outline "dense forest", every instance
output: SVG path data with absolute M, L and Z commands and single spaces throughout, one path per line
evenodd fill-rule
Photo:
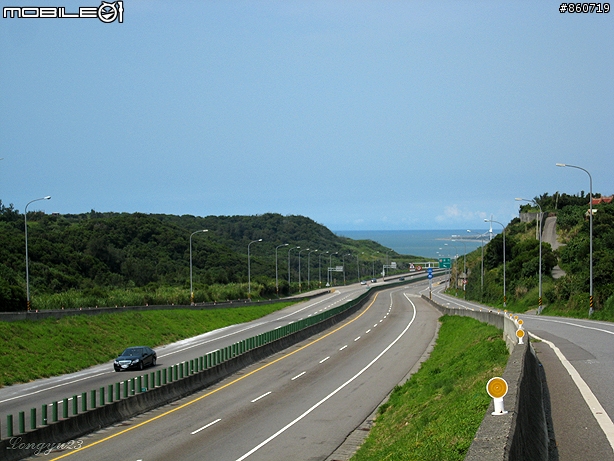
M 590 247 L 589 196 L 582 193 L 578 195 L 556 194 L 551 196 L 547 193 L 533 199 L 541 207 L 545 216 L 556 216 L 558 240 L 563 245 L 554 252 L 548 243 L 542 243 L 542 304 L 548 308 L 587 314 L 589 305 L 590 259 Z M 539 242 L 536 231 L 537 221 L 522 222 L 517 217 L 505 227 L 506 290 L 508 306 L 538 307 L 539 298 L 538 288 L 539 280 Z M 614 311 L 614 203 L 593 204 L 593 288 L 595 314 L 606 309 Z M 481 248 L 472 253 L 468 259 L 468 278 L 466 298 L 480 300 L 499 306 L 503 304 L 503 235 L 499 234 L 484 247 L 484 279 L 481 270 Z M 552 279 L 552 269 L 558 264 L 565 274 L 562 278 Z M 529 203 L 520 207 L 519 211 L 537 213 L 539 208 Z M 595 194 L 594 198 L 600 198 L 601 194 Z
M 269 297 L 276 294 L 276 251 L 279 295 L 305 290 L 309 280 L 312 288 L 326 284 L 329 262 L 334 266 L 345 265 L 348 282 L 357 280 L 359 271 L 368 279 L 376 269 L 379 273 L 386 254 L 396 256 L 394 252 L 372 241 L 358 241 L 338 236 L 323 226 L 306 217 L 281 215 L 271 213 L 258 216 L 214 216 L 202 217 L 131 213 L 101 213 L 93 210 L 88 213 L 73 215 L 50 215 L 30 210 L 27 217 L 30 291 L 33 308 L 72 307 L 138 303 L 189 304 L 189 266 L 190 236 L 192 236 L 192 262 L 195 302 L 246 298 L 248 288 L 255 297 Z M 26 305 L 25 218 L 13 205 L 6 206 L 0 200 L 0 311 L 24 310 Z M 342 282 L 343 274 L 334 272 L 336 284 Z M 248 287 L 248 244 L 250 248 L 249 269 L 251 286 Z M 290 251 L 290 286 L 288 282 L 288 259 Z M 138 296 L 125 297 L 128 292 Z

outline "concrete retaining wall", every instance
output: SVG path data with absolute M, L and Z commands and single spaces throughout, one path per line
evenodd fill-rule
M 518 344 L 516 333 L 518 327 L 515 321 L 504 313 L 497 311 L 475 311 L 468 309 L 455 309 L 442 306 L 429 299 L 424 297 L 443 314 L 467 316 L 492 325 L 503 330 L 503 334 L 510 353 L 507 365 L 502 377 L 508 383 L 508 392 L 504 399 L 505 410 L 509 413 L 502 415 L 492 415 L 495 406 L 492 401 L 466 457 L 464 461 L 548 461 L 548 436 L 543 389 L 539 362 L 527 336 L 523 340 L 524 344 Z

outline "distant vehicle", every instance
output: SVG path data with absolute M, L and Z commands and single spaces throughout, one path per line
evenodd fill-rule
M 405 277 L 401 277 L 400 276 L 399 281 L 404 281 L 405 279 Z
M 360 282 L 361 285 L 366 285 L 367 282 L 363 280 L 363 281 Z
M 375 278 L 371 279 L 372 284 L 373 283 L 376 283 L 378 281 L 376 280 L 378 279 Z
M 149 366 L 155 366 L 157 359 L 157 353 L 147 346 L 134 346 L 125 349 L 114 361 L 114 368 L 116 372 L 123 371 L 121 370 L 136 369 L 143 370 L 144 367 Z

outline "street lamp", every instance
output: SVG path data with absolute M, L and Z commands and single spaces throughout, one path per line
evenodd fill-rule
M 537 206 L 540 209 L 538 226 L 539 234 L 539 293 L 538 310 L 538 314 L 541 314 L 542 310 L 542 230 L 543 212 L 541 207 L 535 200 L 520 198 L 515 198 L 516 201 L 525 201 L 530 202 Z
M 456 245 L 452 245 L 455 249 L 456 252 L 454 260 L 455 260 L 456 264 L 456 269 L 455 288 L 455 296 L 457 296 L 458 288 L 458 247 L 457 249 Z M 452 270 L 450 268 L 450 281 L 451 279 L 451 274 Z M 455 242 L 455 240 L 451 240 L 454 242 Z
M 325 251 L 327 252 L 321 252 L 318 254 L 319 268 L 319 286 L 321 289 L 321 258 L 323 254 L 329 254 L 329 251 Z
M 301 250 L 298 252 L 299 266 L 299 293 L 302 292 L 301 279 L 301 261 L 300 254 L 304 251 L 309 251 L 309 248 Z
M 466 299 L 466 283 L 467 279 L 466 268 L 466 255 L 467 251 L 466 247 L 466 243 L 462 238 L 460 235 L 452 235 L 452 237 L 461 237 L 460 241 L 462 242 L 464 246 L 463 273 L 463 290 L 464 296 Z M 471 230 L 467 230 L 468 233 Z M 451 241 L 455 241 L 457 240 L 453 240 Z
M 30 299 L 29 280 L 29 269 L 28 246 L 27 221 L 27 208 L 31 203 L 42 200 L 47 200 L 51 199 L 51 196 L 44 196 L 46 197 L 36 199 L 31 201 L 26 204 L 24 213 L 25 231 L 25 241 L 26 263 L 26 274 L 27 296 L 27 310 L 29 311 L 31 307 Z
M 298 246 L 294 248 L 290 248 L 288 251 L 288 279 L 289 291 L 290 289 L 290 281 L 291 283 L 290 274 L 290 255 L 291 251 L 296 249 L 300 249 L 300 246 Z
M 351 254 L 347 253 L 349 254 L 342 255 L 343 271 L 344 283 L 344 287 L 346 284 L 345 265 L 344 260 L 345 256 L 351 256 Z
M 484 274 L 484 236 L 488 231 L 484 233 L 481 233 L 479 236 L 481 243 L 481 284 L 480 301 L 482 301 L 483 296 Z M 472 232 L 469 229 L 468 232 Z
M 484 219 L 485 222 L 496 223 L 502 226 L 503 230 L 503 306 L 505 309 L 506 305 L 506 274 L 505 269 L 506 271 L 505 262 L 506 261 L 505 254 L 506 249 L 505 244 L 505 226 L 501 223 L 497 221 L 490 219 Z
M 278 279 L 278 248 L 285 246 L 286 246 L 290 245 L 286 243 L 287 244 L 283 244 L 276 246 L 275 251 L 276 272 L 276 292 L 277 296 L 279 296 Z
M 316 252 L 319 250 L 315 249 L 317 250 L 312 250 L 308 252 L 308 289 L 310 289 L 310 256 L 311 252 Z
M 589 177 L 590 186 L 589 205 L 589 233 L 589 289 L 589 318 L 593 312 L 593 224 L 592 193 L 592 177 L 589 172 L 585 169 L 578 166 L 571 165 L 562 163 L 556 163 L 556 166 L 563 167 L 569 167 L 579 169 L 587 173 Z
M 331 253 L 329 257 L 328 279 L 328 286 L 332 286 L 332 255 L 337 255 L 338 257 L 338 252 L 334 252 L 336 253 Z
M 262 238 L 257 240 L 251 241 L 248 245 L 248 298 L 251 299 L 251 276 L 250 255 L 250 246 L 252 243 L 261 242 Z
M 189 243 L 190 269 L 190 304 L 194 306 L 193 278 L 192 265 L 192 236 L 198 233 L 208 232 L 207 228 L 203 230 L 199 230 L 194 232 L 190 235 Z

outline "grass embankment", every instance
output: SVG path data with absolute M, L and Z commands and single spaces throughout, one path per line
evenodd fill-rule
M 220 328 L 253 320 L 288 306 L 293 303 L 276 303 L 271 304 L 212 310 L 181 310 L 130 312 L 92 316 L 81 315 L 37 321 L 0 322 L 0 340 L 3 349 L 0 358 L 0 385 L 4 386 L 72 372 L 112 360 L 126 347 L 132 345 L 145 345 L 156 347 Z
M 487 410 L 490 400 L 485 389 L 487 381 L 494 376 L 501 376 L 508 360 L 508 353 L 500 330 L 470 318 L 444 315 L 435 348 L 429 358 L 413 376 L 402 386 L 395 388 L 388 402 L 380 407 L 376 421 L 366 441 L 354 456 L 351 461 L 436 460 L 463 460 Z

